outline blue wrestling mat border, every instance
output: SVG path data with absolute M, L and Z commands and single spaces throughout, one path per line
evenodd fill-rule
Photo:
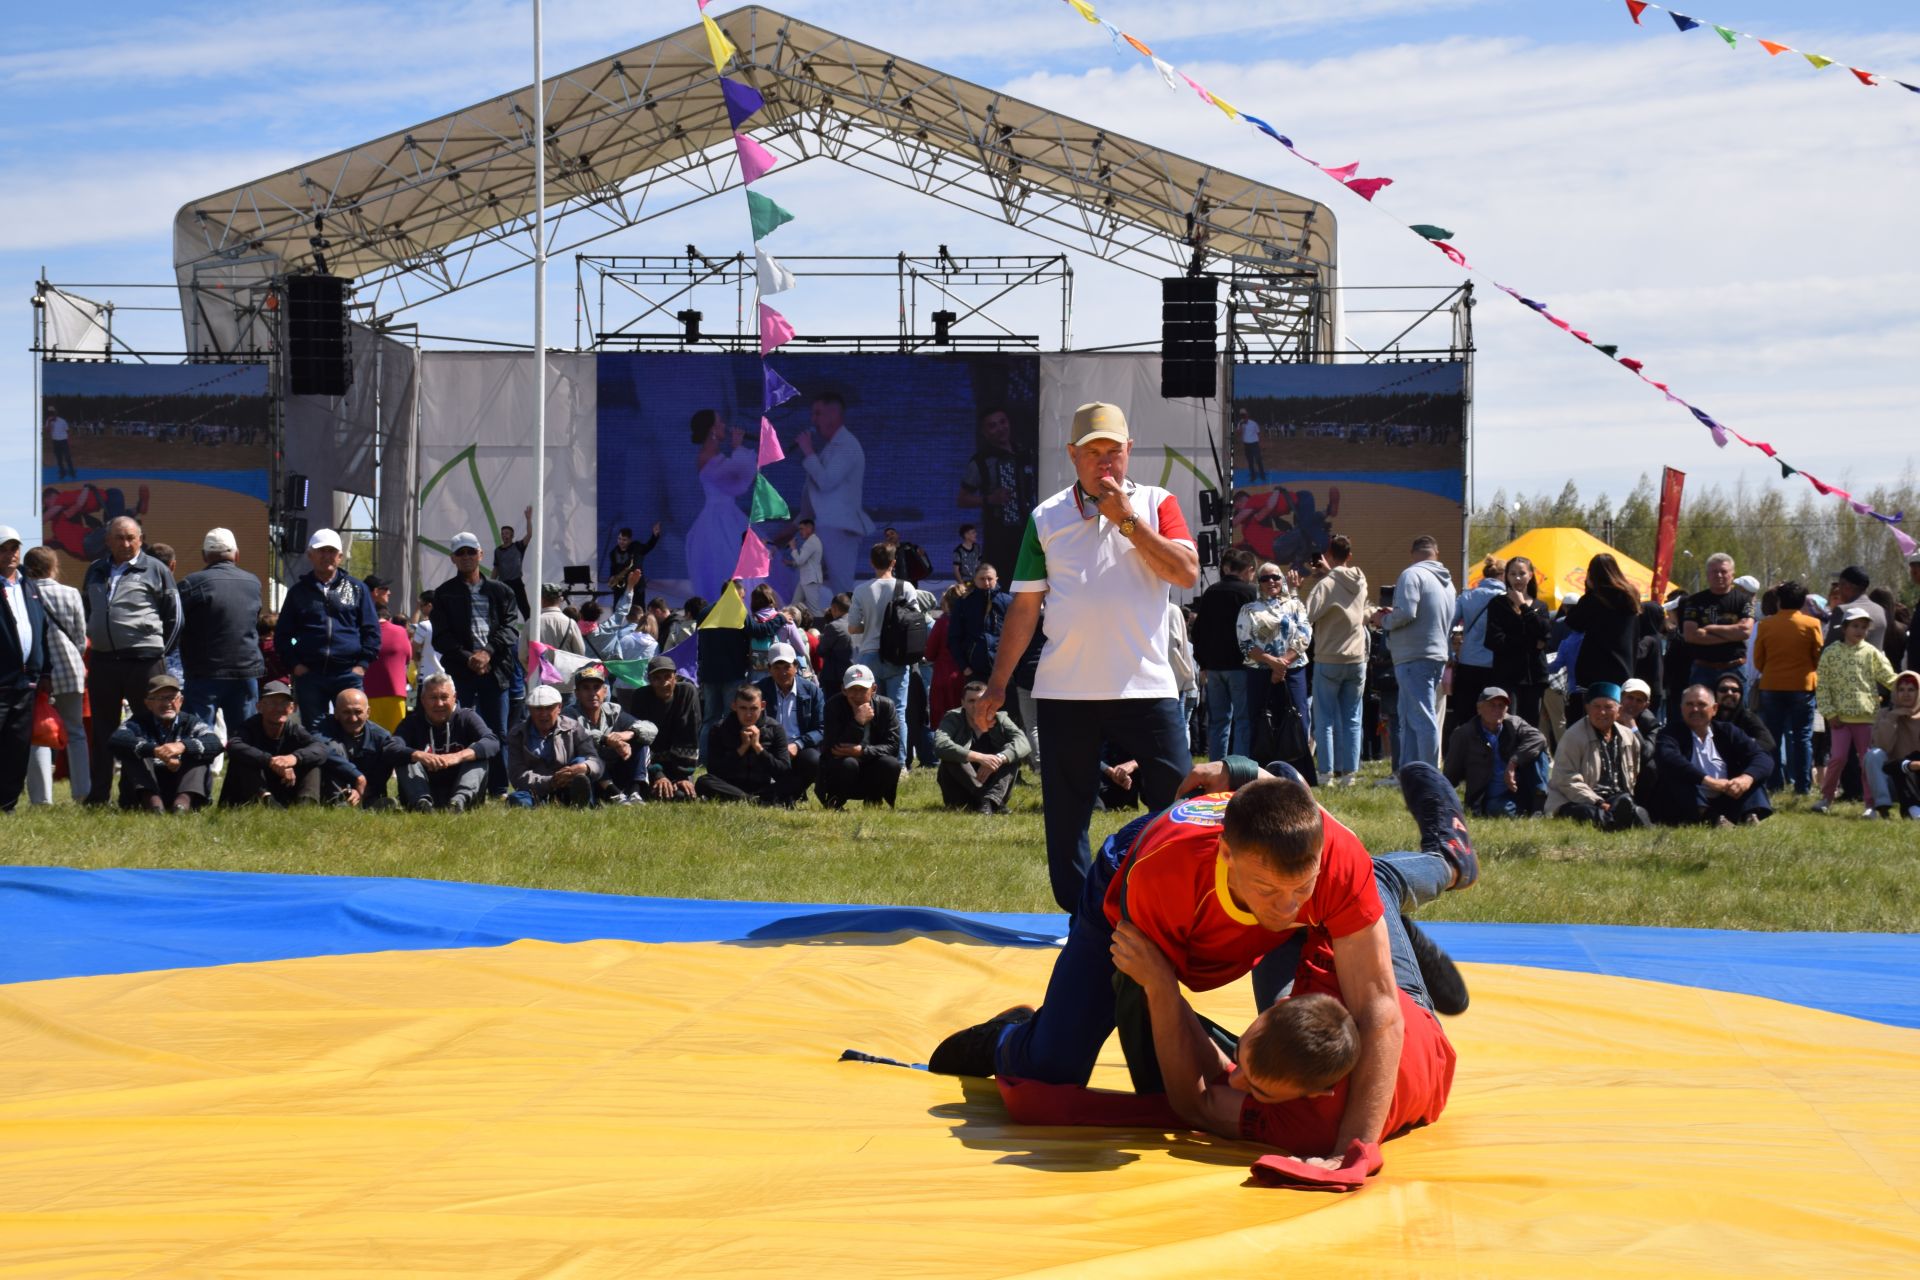
M 945 935 L 987 945 L 1052 946 L 1065 930 L 1065 916 L 1053 914 L 959 913 L 924 908 L 649 898 L 411 879 L 206 872 L 0 867 L 0 983 L 344 954 L 494 946 L 527 939 L 561 942 L 615 939 L 657 943 L 698 941 L 775 945 L 837 935 Z M 1429 932 L 1459 960 L 1606 974 L 1759 996 L 1899 1026 L 1920 1027 L 1920 935 L 1845 933 L 1765 933 L 1621 926 L 1430 923 Z

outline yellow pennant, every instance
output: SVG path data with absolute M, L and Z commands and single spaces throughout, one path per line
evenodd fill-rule
M 717 72 L 723 72 L 728 64 L 739 52 L 724 32 L 710 17 L 702 14 L 701 20 L 706 34 L 711 56 Z
M 1229 118 L 1237 120 L 1240 116 L 1238 110 L 1215 93 L 1211 98 L 1213 104 L 1226 114 Z
M 1087 22 L 1097 24 L 1099 19 L 1092 5 L 1083 0 L 1067 0 L 1068 4 L 1080 14 Z
M 748 615 L 738 582 L 730 580 L 720 598 L 712 607 L 705 619 L 699 623 L 699 629 L 739 629 L 744 627 Z

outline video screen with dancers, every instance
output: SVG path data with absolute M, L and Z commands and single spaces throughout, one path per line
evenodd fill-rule
M 176 548 L 180 574 L 201 568 L 200 549 L 207 529 L 221 525 L 235 533 L 241 564 L 266 577 L 272 564 L 268 536 L 272 440 L 268 366 L 264 364 L 201 364 L 163 365 L 49 361 L 42 365 L 42 539 L 62 556 L 61 577 L 77 586 L 89 562 L 105 554 L 106 525 L 122 514 L 141 523 L 145 544 L 164 543 Z
M 871 576 L 868 552 L 889 527 L 925 551 L 931 568 L 920 584 L 933 591 L 951 579 L 962 524 L 975 525 L 974 546 L 1006 579 L 1037 497 L 1038 357 L 1017 355 L 784 354 L 772 363 L 801 394 L 767 415 L 785 458 L 766 467 L 766 478 L 790 513 L 751 526 L 773 551 L 772 585 L 784 601 L 796 599 L 799 582 L 791 563 L 799 520 L 810 516 L 823 553 L 823 578 L 804 602 L 815 607 Z M 700 353 L 619 353 L 598 356 L 598 503 L 602 562 L 622 527 L 643 543 L 659 523 L 660 539 L 643 561 L 650 588 L 678 603 L 689 594 L 713 600 L 733 572 L 750 521 L 761 432 L 762 369 L 756 357 Z
M 1266 560 L 1304 570 L 1337 532 L 1346 534 L 1355 546 L 1355 561 L 1373 584 L 1392 583 L 1406 561 L 1414 537 L 1429 533 L 1440 540 L 1443 560 L 1460 581 L 1465 490 L 1465 365 L 1459 362 L 1410 361 L 1359 365 L 1235 364 L 1227 429 L 1233 450 L 1232 541 Z

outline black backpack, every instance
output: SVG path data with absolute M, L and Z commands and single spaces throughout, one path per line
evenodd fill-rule
M 885 607 L 880 635 L 879 656 L 883 661 L 896 666 L 911 666 L 924 661 L 927 652 L 930 621 L 918 605 L 918 592 L 902 580 L 896 580 L 895 592 Z

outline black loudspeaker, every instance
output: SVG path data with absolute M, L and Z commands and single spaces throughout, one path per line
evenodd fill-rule
M 350 282 L 338 276 L 300 275 L 287 278 L 282 356 L 285 363 L 288 395 L 344 396 L 352 382 L 347 312 Z
M 1215 529 L 1202 529 L 1195 534 L 1198 559 L 1200 568 L 1211 568 L 1219 565 L 1220 549 L 1220 537 Z
M 1218 392 L 1217 278 L 1209 276 L 1184 276 L 1163 279 L 1161 396 L 1165 398 L 1213 398 Z
M 303 516 L 289 516 L 284 518 L 281 525 L 280 550 L 283 555 L 292 556 L 305 551 L 309 533 L 309 520 Z

